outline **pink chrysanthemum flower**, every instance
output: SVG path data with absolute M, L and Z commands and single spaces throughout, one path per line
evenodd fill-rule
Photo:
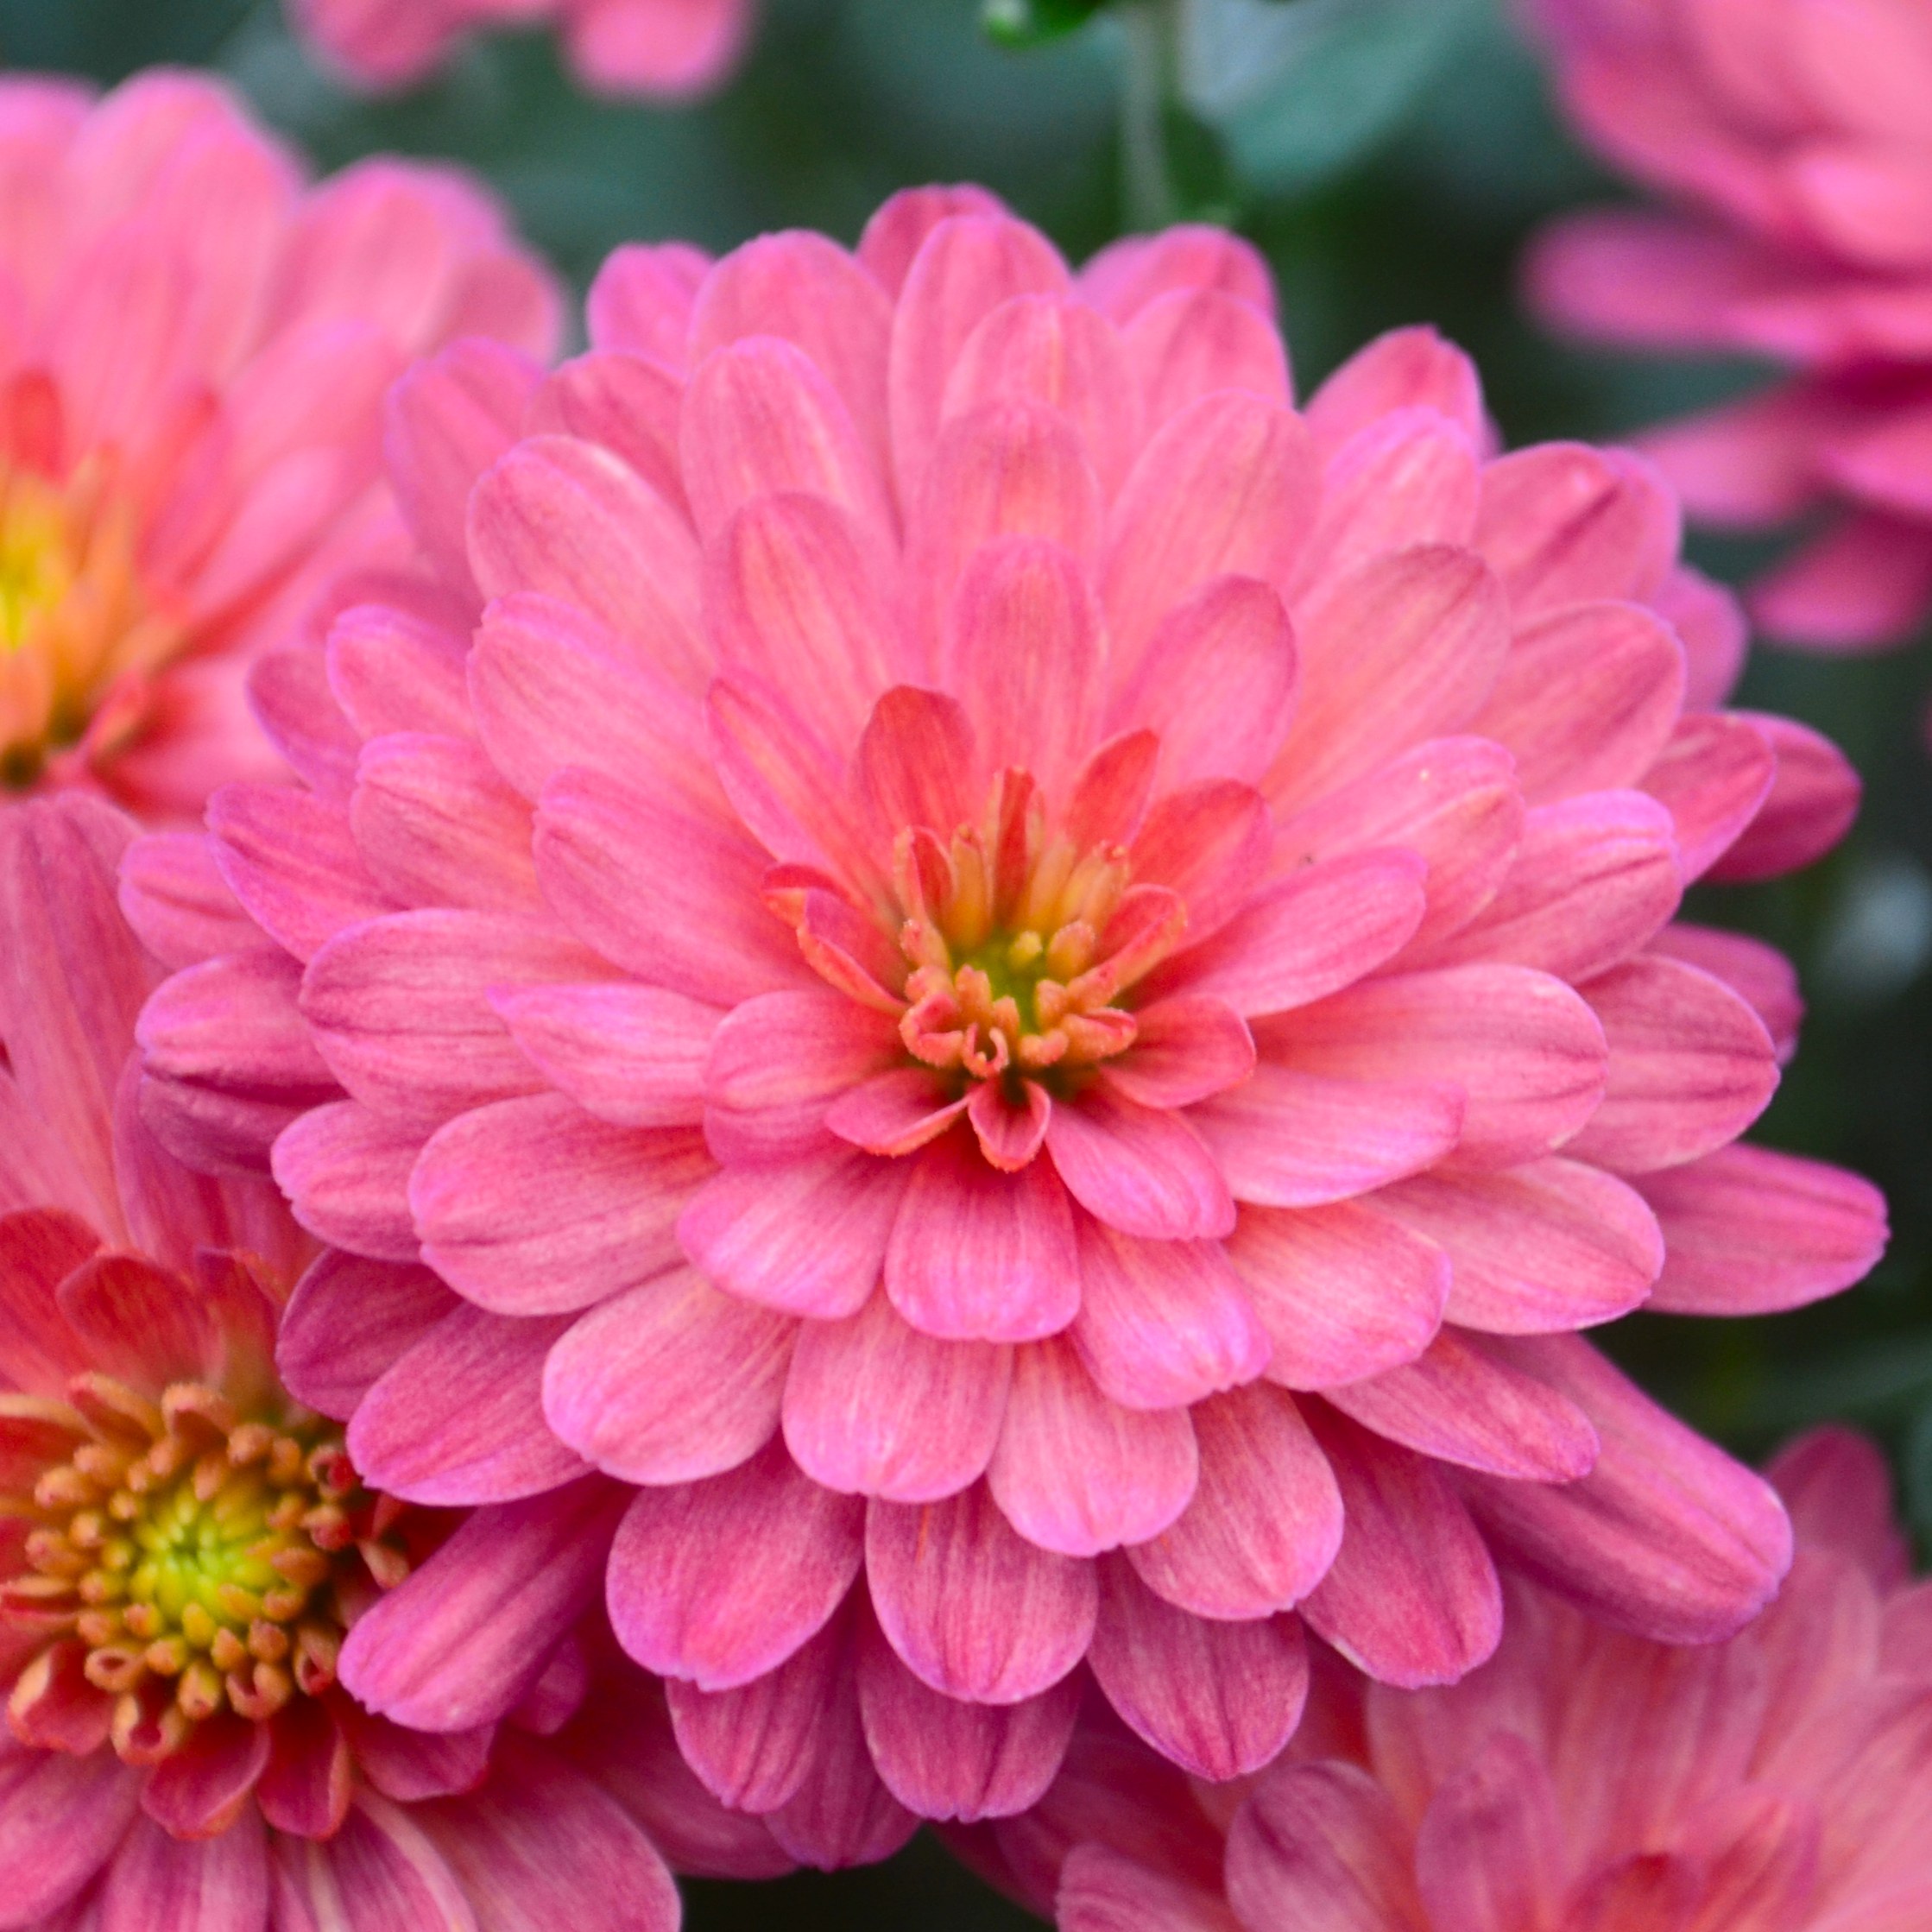
M 400 88 L 422 80 L 442 64 L 459 43 L 480 28 L 556 21 L 571 66 L 585 86 L 601 93 L 679 100 L 708 92 L 726 80 L 743 54 L 753 28 L 756 0 L 287 0 L 297 28 L 357 83 L 376 89 Z
M 242 702 L 246 660 L 287 631 L 292 609 L 342 567 L 395 547 L 380 485 L 380 399 L 412 357 L 472 333 L 547 355 L 559 319 L 549 278 L 510 238 L 487 194 L 447 170 L 379 160 L 306 190 L 294 161 L 211 79 L 165 71 L 137 77 L 98 103 L 66 81 L 0 80 L 0 801 L 10 792 L 80 784 L 99 789 L 149 820 L 198 817 L 210 789 L 224 780 L 276 770 Z
M 277 1380 L 272 1354 L 280 1300 L 313 1247 L 260 1179 L 200 1180 L 166 1156 L 138 1121 L 131 1021 L 155 973 L 116 911 L 114 869 L 134 827 L 98 802 L 70 797 L 0 814 L 0 1927 L 61 1932 L 315 1932 L 345 1926 L 672 1932 L 679 1901 L 654 1840 L 687 1868 L 761 1877 L 789 1863 L 759 1822 L 724 1813 L 679 1762 L 659 1691 L 580 1619 L 596 1582 L 548 1552 L 614 1504 L 601 1477 L 517 1510 L 423 1510 L 368 1489 L 344 1449 L 341 1424 L 295 1400 Z M 337 1678 L 345 1632 L 375 1615 L 417 1624 L 451 1718 L 434 1736 L 405 1731 L 355 1701 Z
M 1842 761 L 1799 726 L 1715 710 L 1742 640 L 1723 595 L 1678 567 L 1672 500 L 1640 460 L 1567 445 L 1493 458 L 1470 366 L 1426 331 L 1378 342 L 1294 413 L 1266 272 L 1242 243 L 1197 229 L 1111 249 L 1075 280 L 1045 240 L 975 192 L 925 190 L 888 203 L 854 257 L 809 234 L 762 239 L 710 268 L 684 250 L 622 250 L 591 294 L 593 351 L 537 386 L 500 356 L 452 350 L 398 392 L 394 481 L 437 576 L 263 665 L 260 715 L 311 788 L 222 792 L 207 842 L 149 842 L 129 861 L 124 903 L 180 973 L 144 1013 L 149 1117 L 193 1160 L 273 1167 L 303 1223 L 347 1256 L 297 1292 L 282 1349 L 294 1383 L 350 1345 L 365 1386 L 348 1443 L 372 1481 L 423 1500 L 502 1501 L 600 1469 L 638 1487 L 611 1549 L 607 1601 L 625 1647 L 666 1676 L 684 1747 L 718 1792 L 757 1811 L 836 1791 L 785 1843 L 825 1859 L 887 1849 L 916 1812 L 973 1815 L 1020 1808 L 1051 1773 L 1072 1721 L 1083 1658 L 1128 1719 L 1184 1762 L 1222 1776 L 1267 1760 L 1293 1728 L 1305 1678 L 1300 1616 L 1390 1682 L 1453 1679 L 1490 1653 L 1501 1624 L 1496 1552 L 1651 1636 L 1724 1635 L 1768 1599 L 1789 1558 L 1787 1523 L 1771 1490 L 1658 1411 L 1571 1333 L 1640 1304 L 1714 1314 L 1791 1305 L 1858 1278 L 1883 1240 L 1879 1203 L 1848 1175 L 1732 1142 L 1768 1099 L 1798 1010 L 1789 968 L 1754 942 L 1669 922 L 1689 878 L 1773 873 L 1828 846 L 1855 802 Z M 406 1638 L 357 1648 L 344 1670 L 376 1707 L 420 1723 Z M 424 1261 L 463 1298 L 423 1298 Z
M 1194 1789 L 1098 1714 L 1082 1733 L 1059 1784 L 1033 1815 L 962 1834 L 961 1849 L 1001 1884 L 1057 1918 L 1062 1932 L 1921 1932 L 1932 1914 L 1932 1584 L 1909 1582 L 1882 1460 L 1865 1438 L 1833 1430 L 1795 1443 L 1771 1468 L 1796 1518 L 1799 1554 L 1777 1605 L 1728 1644 L 1676 1650 L 1607 1630 L 1543 1591 L 1513 1587 L 1510 1629 L 1495 1659 L 1454 1689 L 1394 1693 L 1337 1669 L 1325 1671 L 1302 1737 L 1260 1781 Z
M 1776 527 L 1811 509 L 1830 508 L 1825 528 L 1754 589 L 1754 616 L 1776 635 L 1825 648 L 1895 643 L 1915 629 L 1932 604 L 1932 23 L 1922 0 L 1834 0 L 1795 7 L 1781 0 L 1533 0 L 1556 59 L 1561 97 L 1575 124 L 1603 156 L 1682 203 L 1679 213 L 1603 211 L 1562 218 L 1541 237 L 1528 263 L 1531 298 L 1555 323 L 1606 341 L 1665 349 L 1767 354 L 1799 369 L 1788 383 L 1653 432 L 1645 442 L 1696 515 L 1739 528 Z

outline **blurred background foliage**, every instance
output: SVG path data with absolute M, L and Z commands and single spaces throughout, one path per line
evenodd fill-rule
M 1554 344 L 1525 319 L 1513 300 L 1513 265 L 1529 230 L 1558 208 L 1623 193 L 1565 137 L 1503 0 L 1178 0 L 1178 9 L 1121 0 L 767 0 L 754 55 L 724 95 L 673 111 L 588 100 L 571 88 L 543 33 L 476 43 L 435 83 L 400 100 L 359 101 L 307 62 L 287 34 L 279 0 L 0 0 L 0 61 L 113 79 L 161 60 L 219 67 L 324 169 L 382 148 L 457 159 L 492 182 L 533 241 L 580 287 L 616 242 L 681 237 L 721 250 L 763 229 L 809 224 L 849 240 L 894 187 L 930 180 L 981 180 L 1080 259 L 1128 226 L 1176 213 L 1228 220 L 1262 247 L 1275 268 L 1300 390 L 1385 327 L 1430 320 L 1475 355 L 1506 439 L 1609 438 L 1760 380 L 1761 369 L 1609 357 Z M 1834 736 L 1866 778 L 1866 808 L 1847 845 L 1806 875 L 1760 888 L 1699 890 L 1692 916 L 1759 932 L 1797 960 L 1812 1007 L 1803 1047 L 1758 1137 L 1853 1165 L 1885 1185 L 1895 1220 L 1891 1253 L 1866 1285 L 1816 1309 L 1771 1321 L 1709 1323 L 1635 1316 L 1603 1339 L 1659 1396 L 1743 1454 L 1758 1455 L 1793 1429 L 1837 1416 L 1877 1429 L 1896 1455 L 1904 1502 L 1924 1546 L 1932 1550 L 1932 779 L 1920 716 L 1929 666 L 1926 643 L 1872 660 L 1756 654 L 1741 701 L 1799 716 Z M 693 1886 L 692 1931 L 879 1925 L 952 1932 L 1031 1923 L 920 1841 L 884 1868 L 760 1888 Z M 1767 546 L 1694 540 L 1695 559 L 1735 582 L 1762 561 Z

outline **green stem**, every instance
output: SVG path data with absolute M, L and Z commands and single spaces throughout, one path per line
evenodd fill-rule
M 1179 92 L 1179 0 L 1130 0 L 1119 9 L 1126 40 L 1121 103 L 1122 169 L 1126 227 L 1136 230 L 1154 230 L 1176 221 L 1181 211 L 1172 177 L 1167 136 L 1167 111 Z

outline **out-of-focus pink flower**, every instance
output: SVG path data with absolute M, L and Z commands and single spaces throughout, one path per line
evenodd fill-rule
M 1301 1617 L 1391 1683 L 1452 1680 L 1490 1653 L 1503 1612 L 1493 1551 L 1651 1636 L 1726 1635 L 1771 1595 L 1790 1551 L 1771 1491 L 1661 1412 L 1571 1333 L 1640 1304 L 1714 1314 L 1793 1305 L 1856 1279 L 1884 1238 L 1872 1190 L 1837 1171 L 1732 1143 L 1768 1099 L 1799 1012 L 1790 968 L 1756 943 L 1670 921 L 1689 879 L 1782 871 L 1840 835 L 1857 785 L 1830 747 L 1787 722 L 1720 711 L 1742 635 L 1725 597 L 1678 566 L 1673 501 L 1640 459 L 1567 444 L 1494 457 L 1470 365 L 1426 331 L 1374 344 L 1296 414 L 1263 266 L 1224 234 L 1190 229 L 1108 249 L 1080 275 L 977 191 L 919 191 L 887 204 L 854 257 L 813 235 L 759 240 L 713 267 L 685 249 L 620 251 L 590 295 L 591 352 L 540 383 L 501 353 L 452 349 L 399 389 L 392 477 L 436 579 L 348 588 L 327 641 L 264 660 L 256 704 L 309 790 L 224 790 L 206 841 L 149 841 L 129 859 L 124 903 L 179 973 L 144 1012 L 149 1117 L 193 1161 L 275 1171 L 305 1225 L 340 1251 L 297 1291 L 282 1344 L 286 1373 L 331 1375 L 359 1464 L 397 1494 L 497 1503 L 599 1469 L 637 1487 L 609 1560 L 609 1606 L 623 1645 L 663 1674 L 691 1762 L 805 1859 L 877 1856 L 923 1813 L 974 1815 L 1022 1808 L 1059 1761 L 1085 1659 L 1128 1720 L 1183 1763 L 1221 1777 L 1266 1761 L 1294 1727 L 1305 1679 Z M 344 1657 L 358 1690 L 414 1722 L 409 1639 L 373 1615 Z M 462 1305 L 385 1298 L 425 1261 Z
M 293 609 L 348 563 L 394 552 L 397 536 L 381 484 L 380 398 L 413 357 L 478 333 L 542 357 L 553 346 L 559 315 L 550 279 L 510 238 L 485 193 L 447 170 L 379 160 L 306 190 L 292 158 L 209 79 L 162 71 L 138 77 L 98 103 L 67 82 L 0 80 L 0 794 L 78 784 L 101 790 L 150 821 L 198 816 L 214 785 L 278 768 L 245 710 L 242 680 L 264 641 L 285 636 Z
M 571 66 L 585 85 L 600 93 L 679 100 L 708 92 L 723 82 L 741 60 L 751 36 L 756 0 L 289 0 L 290 11 L 299 29 L 356 82 L 377 89 L 400 88 L 422 80 L 446 60 L 458 44 L 481 27 L 556 21 Z
M 135 827 L 100 802 L 71 795 L 0 814 L 0 1927 L 159 1932 L 313 1932 L 336 1925 L 583 1927 L 589 1932 L 669 1932 L 679 1913 L 660 1847 L 687 1868 L 762 1877 L 788 1863 L 761 1824 L 723 1812 L 679 1761 L 660 1693 L 598 1634 L 596 1568 L 558 1553 L 622 1505 L 617 1487 L 595 1477 L 522 1506 L 464 1512 L 409 1506 L 364 1487 L 335 1421 L 291 1398 L 275 1377 L 273 1341 L 289 1281 L 315 1250 L 264 1180 L 193 1177 L 155 1145 L 136 1114 L 132 1020 L 155 975 L 115 906 L 115 868 Z M 410 1733 L 357 1702 L 337 1679 L 344 1635 L 376 1605 L 418 1623 L 444 1709 L 436 1735 Z M 415 1294 L 451 1299 L 425 1275 Z
M 1527 262 L 1531 298 L 1554 323 L 1605 341 L 1672 350 L 1761 352 L 1802 371 L 1781 387 L 1651 432 L 1643 445 L 1671 477 L 1693 515 L 1738 528 L 1774 527 L 1811 510 L 1828 509 L 1824 529 L 1754 588 L 1753 615 L 1775 635 L 1828 650 L 1868 647 L 1902 641 L 1932 607 L 1932 19 L 1920 0 L 1532 0 L 1556 58 L 1561 99 L 1600 154 L 1684 205 L 1675 215 L 1613 210 L 1562 218 L 1540 237 Z
M 1917 1932 L 1932 1920 L 1932 1584 L 1909 1582 L 1881 1457 L 1865 1437 L 1828 1430 L 1795 1443 L 1770 1470 L 1794 1515 L 1799 1552 L 1777 1604 L 1728 1644 L 1673 1649 L 1604 1629 L 1544 1592 L 1513 1585 L 1510 1628 L 1494 1660 L 1452 1689 L 1395 1693 L 1337 1667 L 1322 1670 L 1303 1735 L 1260 1779 L 1194 1790 L 1096 1713 L 1077 1738 L 1059 1784 L 1032 1815 L 959 1834 L 960 1850 L 995 1880 L 1076 1932 Z

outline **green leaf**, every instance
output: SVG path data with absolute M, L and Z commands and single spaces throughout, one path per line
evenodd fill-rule
M 982 0 L 980 17 L 982 31 L 998 45 L 1022 50 L 1056 40 L 1078 28 L 1105 6 L 1110 0 Z
M 1200 0 L 1191 15 L 1186 80 L 1194 107 L 1220 129 L 1236 173 L 1256 190 L 1273 196 L 1303 195 L 1358 161 L 1396 129 L 1481 10 L 1476 0 L 1302 0 L 1290 7 L 1272 0 Z

